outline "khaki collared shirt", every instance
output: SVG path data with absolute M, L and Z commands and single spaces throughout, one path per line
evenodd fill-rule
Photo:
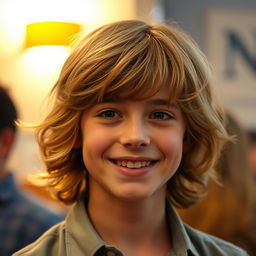
M 124 256 L 116 247 L 107 244 L 102 240 L 92 225 L 85 209 L 84 202 L 80 200 L 72 209 L 64 221 L 56 225 L 50 229 L 37 240 L 33 243 L 12 255 L 14 256 Z M 167 213 L 170 231 L 171 230 L 173 246 L 172 250 L 166 256 L 245 256 L 249 255 L 241 249 L 233 245 L 222 240 L 195 230 L 183 223 L 171 205 L 167 202 Z

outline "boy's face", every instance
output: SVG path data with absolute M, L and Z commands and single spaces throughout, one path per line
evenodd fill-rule
M 183 140 L 185 129 L 185 122 L 184 117 L 177 103 L 173 102 L 169 107 L 167 104 L 167 99 L 166 91 L 163 89 L 152 97 L 148 99 L 140 101 L 124 100 L 126 101 L 114 101 L 96 105 L 83 113 L 81 122 L 83 157 L 84 163 L 88 171 L 90 183 L 89 192 L 91 194 L 99 195 L 102 193 L 124 200 L 138 200 L 145 199 L 158 194 L 165 195 L 167 182 L 175 173 L 181 161 L 183 150 Z

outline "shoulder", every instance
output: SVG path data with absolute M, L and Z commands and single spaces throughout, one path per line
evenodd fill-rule
M 185 224 L 184 225 L 184 226 L 193 246 L 198 253 L 199 255 L 216 256 L 248 256 L 248 255 L 245 251 L 238 247 L 228 242 L 216 237 L 197 230 L 196 230 Z
M 64 236 L 65 230 L 65 223 L 64 221 L 57 224 L 51 228 L 47 231 L 40 237 L 34 242 L 25 247 L 12 255 L 13 256 L 38 256 L 42 255 L 53 256 L 61 255 L 59 251 L 65 249 L 60 247 L 61 239 L 64 239 L 65 235 Z

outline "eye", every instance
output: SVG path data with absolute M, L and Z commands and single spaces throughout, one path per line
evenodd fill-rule
M 120 118 L 120 114 L 115 110 L 113 110 L 109 109 L 109 110 L 102 111 L 102 112 L 98 114 L 98 116 L 106 119 L 116 119 Z
M 169 120 L 174 118 L 172 115 L 166 112 L 162 111 L 155 111 L 157 112 L 153 112 L 151 115 L 151 118 L 161 120 Z

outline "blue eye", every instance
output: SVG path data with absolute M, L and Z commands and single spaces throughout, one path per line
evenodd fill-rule
M 169 120 L 173 118 L 173 116 L 168 113 L 162 111 L 159 111 L 152 113 L 151 118 L 155 119 L 164 120 Z
M 116 112 L 118 111 L 112 110 L 106 110 L 102 112 L 98 115 L 98 116 L 108 119 L 113 119 L 118 118 L 121 116 Z

